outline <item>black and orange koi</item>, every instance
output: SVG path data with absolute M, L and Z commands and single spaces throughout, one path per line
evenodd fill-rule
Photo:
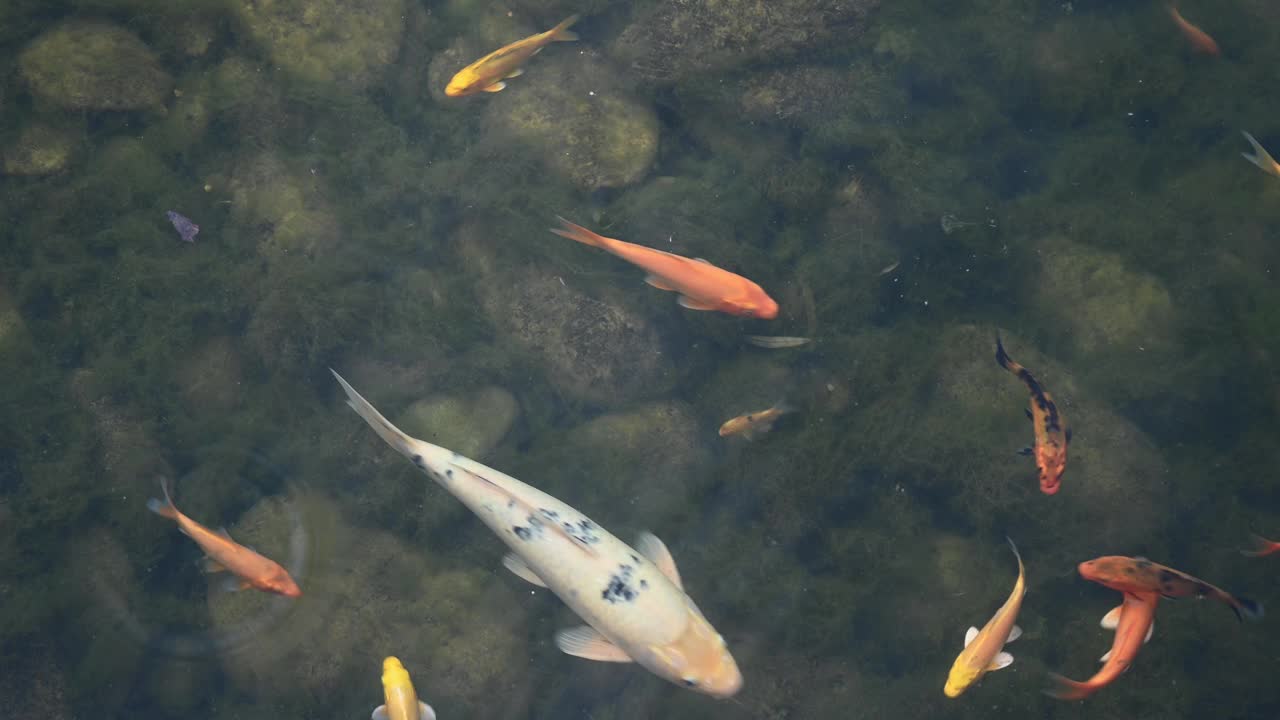
M 1051 396 L 1025 368 L 1008 356 L 998 334 L 996 340 L 996 361 L 1004 368 L 1012 373 L 1027 386 L 1030 393 L 1029 407 L 1026 412 L 1033 424 L 1034 434 L 1034 445 L 1023 450 L 1022 454 L 1032 455 L 1039 470 L 1040 489 L 1043 493 L 1051 495 L 1057 493 L 1066 467 L 1068 446 L 1072 437 L 1072 431 L 1066 424 Z

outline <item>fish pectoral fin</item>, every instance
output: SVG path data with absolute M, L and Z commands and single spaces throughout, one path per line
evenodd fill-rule
M 1026 446 L 1016 451 L 1016 454 L 1023 456 L 1033 456 L 1034 451 L 1032 446 Z
M 234 576 L 229 576 L 221 584 L 221 590 L 230 593 L 238 592 L 251 587 L 250 581 Z
M 978 628 L 972 626 L 967 629 L 964 641 L 964 646 L 968 648 L 968 645 L 972 643 L 979 633 Z
M 658 570 L 665 576 L 678 588 L 683 589 L 681 578 L 675 562 L 669 550 L 659 538 L 648 532 L 642 532 L 637 540 L 636 549 L 645 557 L 655 564 Z
M 508 79 L 517 77 L 524 74 L 525 70 L 522 68 L 517 68 L 512 72 L 504 77 L 504 79 Z
M 996 655 L 996 656 L 986 670 L 991 671 L 1002 669 L 1013 663 L 1014 658 L 1009 652 L 1002 651 Z
M 632 658 L 590 626 L 580 626 L 556 632 L 555 643 L 564 653 L 582 658 L 604 662 L 615 662 L 626 663 L 633 662 Z
M 1154 620 L 1152 620 L 1147 630 L 1144 640 L 1144 644 L 1150 640 L 1152 636 L 1154 629 Z
M 1119 619 L 1123 608 L 1123 604 L 1114 608 L 1104 615 L 1100 622 L 1101 627 L 1108 630 L 1115 630 L 1118 625 Z
M 1073 438 L 1073 433 L 1072 428 L 1068 427 L 1065 431 L 1064 436 L 1067 443 L 1071 442 Z
M 1034 420 L 1033 415 L 1030 409 L 1024 409 L 1024 412 L 1028 420 Z
M 513 553 L 507 553 L 503 559 L 503 565 L 514 574 L 530 583 L 540 587 L 547 587 L 545 583 L 528 565 L 521 557 Z
M 380 705 L 372 711 L 371 720 L 390 720 L 386 705 Z
M 1017 639 L 1022 636 L 1023 631 L 1019 626 L 1015 624 L 1011 629 L 1009 634 L 1006 640 L 1006 643 L 1011 642 Z
M 652 274 L 649 274 L 644 280 L 647 284 L 658 289 L 668 291 L 676 291 L 676 288 L 672 286 L 670 282 L 662 278 Z
M 426 702 L 419 701 L 419 711 L 418 720 L 436 720 L 436 715 L 432 707 L 424 703 Z
M 1101 663 L 1105 663 L 1110 657 L 1113 651 L 1109 650 L 1101 656 L 1097 661 Z
M 208 573 L 213 573 L 224 572 L 228 569 L 223 565 L 211 557 L 205 556 L 200 560 L 203 572 Z
M 227 540 L 232 540 L 228 532 L 225 527 L 220 527 L 216 530 L 216 534 L 220 537 Z
M 711 311 L 716 309 L 714 306 L 691 298 L 683 295 L 678 298 L 678 304 L 687 309 L 701 311 Z
M 501 81 L 500 81 L 483 88 L 484 92 L 493 93 L 499 92 L 506 88 L 506 83 Z
M 715 266 L 709 261 L 701 257 L 692 258 L 695 262 Z

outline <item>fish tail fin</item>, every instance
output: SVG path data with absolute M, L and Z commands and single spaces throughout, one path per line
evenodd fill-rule
M 560 42 L 575 41 L 579 39 L 579 35 L 567 29 L 580 20 L 580 15 L 574 14 L 561 22 L 549 31 L 549 36 L 552 42 Z
M 785 399 L 780 399 L 774 404 L 773 408 L 778 415 L 793 413 L 797 411 L 796 407 Z
M 1241 554 L 1248 557 L 1260 557 L 1271 554 L 1280 550 L 1280 545 L 1273 542 L 1256 534 L 1250 535 L 1253 546 L 1251 549 L 1244 549 L 1240 550 Z
M 160 478 L 160 484 L 162 491 L 163 499 L 157 498 L 150 498 L 147 502 L 148 509 L 161 516 L 170 519 L 176 520 L 179 514 L 177 509 L 171 498 L 172 492 L 172 483 L 170 479 L 166 478 Z
M 594 247 L 607 248 L 607 238 L 558 216 L 557 217 L 563 227 L 559 228 L 552 228 L 550 232 Z
M 995 358 L 997 362 L 1001 367 L 1016 373 L 1020 367 L 1012 360 L 1003 347 L 1002 340 L 1000 335 L 997 331 L 996 338 L 996 354 Z
M 1086 698 L 1095 692 L 1097 688 L 1087 683 L 1075 681 L 1058 674 L 1049 672 L 1049 685 L 1041 691 L 1045 694 L 1058 700 L 1078 700 Z
M 1280 175 L 1280 166 L 1264 147 L 1247 131 L 1241 131 L 1244 137 L 1252 147 L 1253 153 L 1241 153 L 1241 156 L 1265 172 L 1274 175 Z
M 348 383 L 337 373 L 331 369 L 331 371 L 342 387 L 347 396 L 347 404 L 361 416 L 375 431 L 378 435 L 394 449 L 409 457 L 413 457 L 414 453 L 413 446 L 414 441 L 388 420 L 366 400 Z
M 1264 608 L 1260 602 L 1247 598 L 1231 596 L 1230 605 L 1240 621 L 1248 619 L 1253 621 L 1260 620 L 1264 615 Z

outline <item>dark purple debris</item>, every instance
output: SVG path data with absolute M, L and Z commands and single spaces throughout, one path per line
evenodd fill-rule
M 174 211 L 167 211 L 166 216 L 178 232 L 182 240 L 186 242 L 194 242 L 195 238 L 199 231 L 200 227 L 186 217 Z

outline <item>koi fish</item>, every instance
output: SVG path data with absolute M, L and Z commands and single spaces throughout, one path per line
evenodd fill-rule
M 1238 597 L 1200 579 L 1140 557 L 1106 556 L 1080 563 L 1078 570 L 1082 577 L 1120 592 L 1135 593 L 1156 593 L 1168 598 L 1194 597 L 1202 599 L 1208 597 L 1225 603 L 1235 612 L 1238 619 L 1260 619 L 1264 612 L 1261 604 L 1248 598 Z
M 1174 6 L 1168 5 L 1167 9 L 1175 23 L 1186 38 L 1194 51 L 1215 56 L 1220 54 L 1219 47 L 1212 37 L 1198 27 L 1184 19 Z
M 718 311 L 739 316 L 772 319 L 778 315 L 778 305 L 759 285 L 745 278 L 715 266 L 701 258 L 693 259 L 603 236 L 558 217 L 563 227 L 550 230 L 556 234 L 592 246 L 603 249 L 647 271 L 646 283 L 659 289 L 680 293 L 679 304 L 686 309 L 705 311 Z
M 507 87 L 504 80 L 520 76 L 524 71 L 520 66 L 550 43 L 575 41 L 579 36 L 567 29 L 579 19 L 579 15 L 573 15 L 546 32 L 536 34 L 498 49 L 467 66 L 453 76 L 445 89 L 445 94 L 450 97 L 460 97 L 483 92 L 496 93 Z
M 1009 597 L 980 631 L 971 625 L 966 633 L 964 648 L 954 661 L 944 687 L 944 693 L 947 697 L 956 698 L 981 679 L 987 672 L 1004 668 L 1013 663 L 1013 656 L 1002 648 L 1022 635 L 1022 631 L 1015 623 L 1026 591 L 1024 564 L 1013 541 L 1006 537 L 1018 561 L 1019 573 Z
M 1253 150 L 1253 154 L 1245 153 L 1241 152 L 1241 156 L 1265 172 L 1274 176 L 1280 176 L 1280 165 L 1268 152 L 1250 133 L 1242 130 L 1242 134 L 1250 144 Z
M 383 673 L 381 677 L 384 691 L 385 704 L 379 706 L 372 712 L 372 720 L 436 720 L 435 712 L 429 705 L 419 700 L 408 673 L 398 658 L 390 656 L 383 660 Z
M 1270 555 L 1280 551 L 1280 542 L 1272 541 L 1255 534 L 1251 535 L 1254 544 L 1254 548 L 1250 550 L 1240 550 L 1241 554 L 1250 557 L 1262 557 Z
M 787 413 L 795 412 L 795 408 L 788 405 L 784 401 L 780 401 L 767 410 L 744 414 L 726 421 L 719 429 L 719 436 L 724 437 L 735 435 L 741 435 L 748 440 L 753 439 L 755 435 L 769 432 L 778 418 Z
M 1064 700 L 1078 700 L 1086 698 L 1114 681 L 1129 668 L 1139 651 L 1152 635 L 1154 627 L 1154 613 L 1160 597 L 1157 593 L 1127 593 L 1123 593 L 1123 603 L 1106 614 L 1100 623 L 1104 629 L 1115 629 L 1115 635 L 1111 649 L 1098 660 L 1105 664 L 1095 675 L 1085 682 L 1078 682 L 1055 673 L 1050 673 L 1051 687 L 1043 692 L 1049 696 Z
M 996 338 L 997 347 L 996 359 L 1000 366 L 1011 372 L 1028 387 L 1030 394 L 1030 403 L 1026 413 L 1033 423 L 1034 435 L 1034 445 L 1023 450 L 1020 454 L 1033 455 L 1039 471 L 1040 488 L 1043 493 L 1051 495 L 1059 492 L 1061 479 L 1066 467 L 1068 446 L 1072 437 L 1072 432 L 1061 416 L 1051 396 L 1025 368 L 1010 358 L 1003 347 L 999 334 Z
M 233 541 L 224 529 L 214 532 L 198 523 L 179 511 L 171 500 L 171 482 L 167 479 L 161 479 L 162 499 L 152 498 L 147 501 L 148 509 L 161 516 L 175 521 L 180 531 L 190 537 L 206 554 L 205 568 L 207 572 L 228 571 L 240 581 L 233 587 L 238 590 L 250 587 L 292 598 L 301 596 L 301 591 L 295 581 L 281 565 L 249 548 Z
M 665 545 L 654 535 L 643 532 L 635 550 L 569 505 L 518 480 L 457 453 L 406 435 L 392 424 L 335 372 L 351 407 L 393 448 L 410 459 L 423 472 L 469 508 L 513 551 L 502 560 L 505 567 L 524 580 L 552 591 L 588 624 L 556 633 L 555 642 L 564 653 L 591 660 L 638 664 L 670 682 L 719 698 L 728 698 L 739 691 L 744 681 L 726 644 L 685 591 L 675 563 Z

